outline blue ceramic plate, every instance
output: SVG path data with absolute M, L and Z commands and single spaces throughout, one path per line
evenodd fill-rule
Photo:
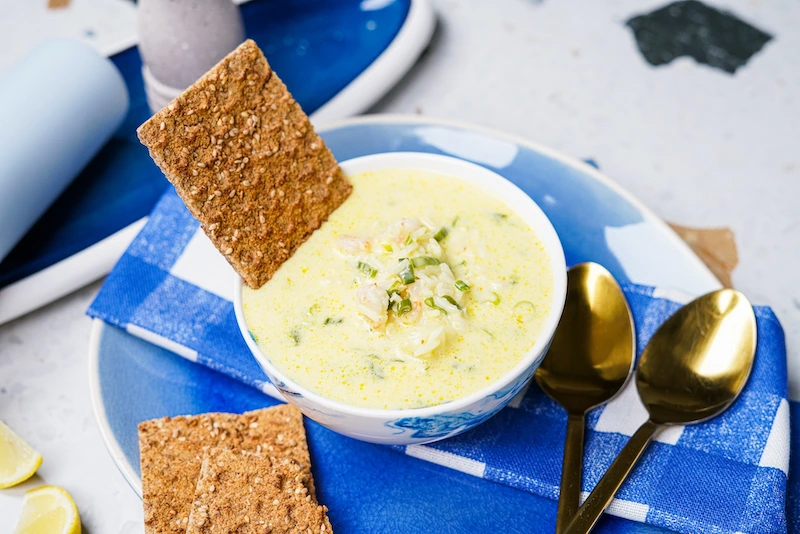
M 110 57 L 124 77 L 131 102 L 127 117 L 109 142 L 0 264 L 0 324 L 56 299 L 106 274 L 144 224 L 143 220 L 169 185 L 136 137 L 135 129 L 151 115 L 144 93 L 141 60 L 137 48 L 133 47 Z M 315 124 L 341 119 L 363 112 L 394 86 L 413 64 L 429 41 L 434 29 L 435 17 L 429 0 L 254 0 L 241 7 L 247 36 L 254 39 L 264 51 L 270 63 Z
M 676 235 L 659 218 L 591 166 L 522 140 L 469 126 L 415 118 L 375 116 L 341 122 L 320 132 L 339 160 L 388 151 L 431 152 L 459 157 L 489 168 L 516 183 L 540 205 L 552 221 L 562 241 L 568 264 L 591 260 L 605 264 L 619 280 L 669 287 L 696 294 L 719 288 L 719 282 Z M 338 435 L 310 421 L 306 423 L 320 500 L 329 506 L 335 532 L 551 532 L 555 521 L 556 502 L 402 455 L 384 447 L 358 442 Z M 97 321 L 94 326 L 90 347 L 90 372 L 94 408 L 104 440 L 126 479 L 140 493 L 136 426 L 140 421 L 161 416 L 214 411 L 239 412 L 273 404 L 277 401 L 257 391 Z M 610 516 L 601 521 L 600 532 L 654 532 L 659 530 Z

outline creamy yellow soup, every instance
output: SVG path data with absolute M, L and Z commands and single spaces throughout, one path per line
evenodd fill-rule
M 505 205 L 481 188 L 450 176 L 410 170 L 383 170 L 350 177 L 355 190 L 345 203 L 283 264 L 272 279 L 258 290 L 243 288 L 243 313 L 252 336 L 273 364 L 295 382 L 323 396 L 355 406 L 384 409 L 418 408 L 449 402 L 485 388 L 513 368 L 533 346 L 550 311 L 554 280 L 546 252 L 531 227 Z

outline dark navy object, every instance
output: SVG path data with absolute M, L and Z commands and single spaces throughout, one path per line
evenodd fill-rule
M 733 14 L 710 7 L 696 0 L 685 0 L 672 3 L 650 13 L 634 17 L 627 21 L 627 25 L 633 30 L 640 52 L 651 65 L 657 66 L 667 64 L 681 56 L 691 57 L 696 61 L 732 74 L 742 66 L 770 40 L 772 36 L 741 20 Z

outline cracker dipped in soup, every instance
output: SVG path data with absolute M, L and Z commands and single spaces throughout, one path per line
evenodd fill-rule
M 248 328 L 264 354 L 293 381 L 325 397 L 351 405 L 379 409 L 419 408 L 449 402 L 483 389 L 512 369 L 533 346 L 550 310 L 554 282 L 546 252 L 531 227 L 503 203 L 482 188 L 453 177 L 419 171 L 383 170 L 349 177 L 354 192 L 276 272 L 270 281 L 257 289 L 243 288 L 243 308 Z
M 137 130 L 141 140 L 211 241 L 247 285 L 241 296 L 247 327 L 264 354 L 290 379 L 322 396 L 355 406 L 382 409 L 418 408 L 449 402 L 488 387 L 519 363 L 535 343 L 550 311 L 554 282 L 547 253 L 528 224 L 489 192 L 455 177 L 408 170 L 386 170 L 345 177 L 327 146 L 253 41 L 245 42 Z

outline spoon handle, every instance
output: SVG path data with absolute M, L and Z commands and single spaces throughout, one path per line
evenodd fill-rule
M 584 504 L 579 508 L 576 514 L 565 530 L 563 534 L 584 534 L 591 531 L 602 514 L 641 456 L 659 425 L 649 420 L 640 426 L 623 448 L 591 493 Z
M 579 414 L 569 413 L 568 418 L 564 448 L 556 527 L 556 534 L 563 532 L 566 527 L 574 516 L 580 503 L 584 436 L 584 429 L 585 425 L 583 413 Z

